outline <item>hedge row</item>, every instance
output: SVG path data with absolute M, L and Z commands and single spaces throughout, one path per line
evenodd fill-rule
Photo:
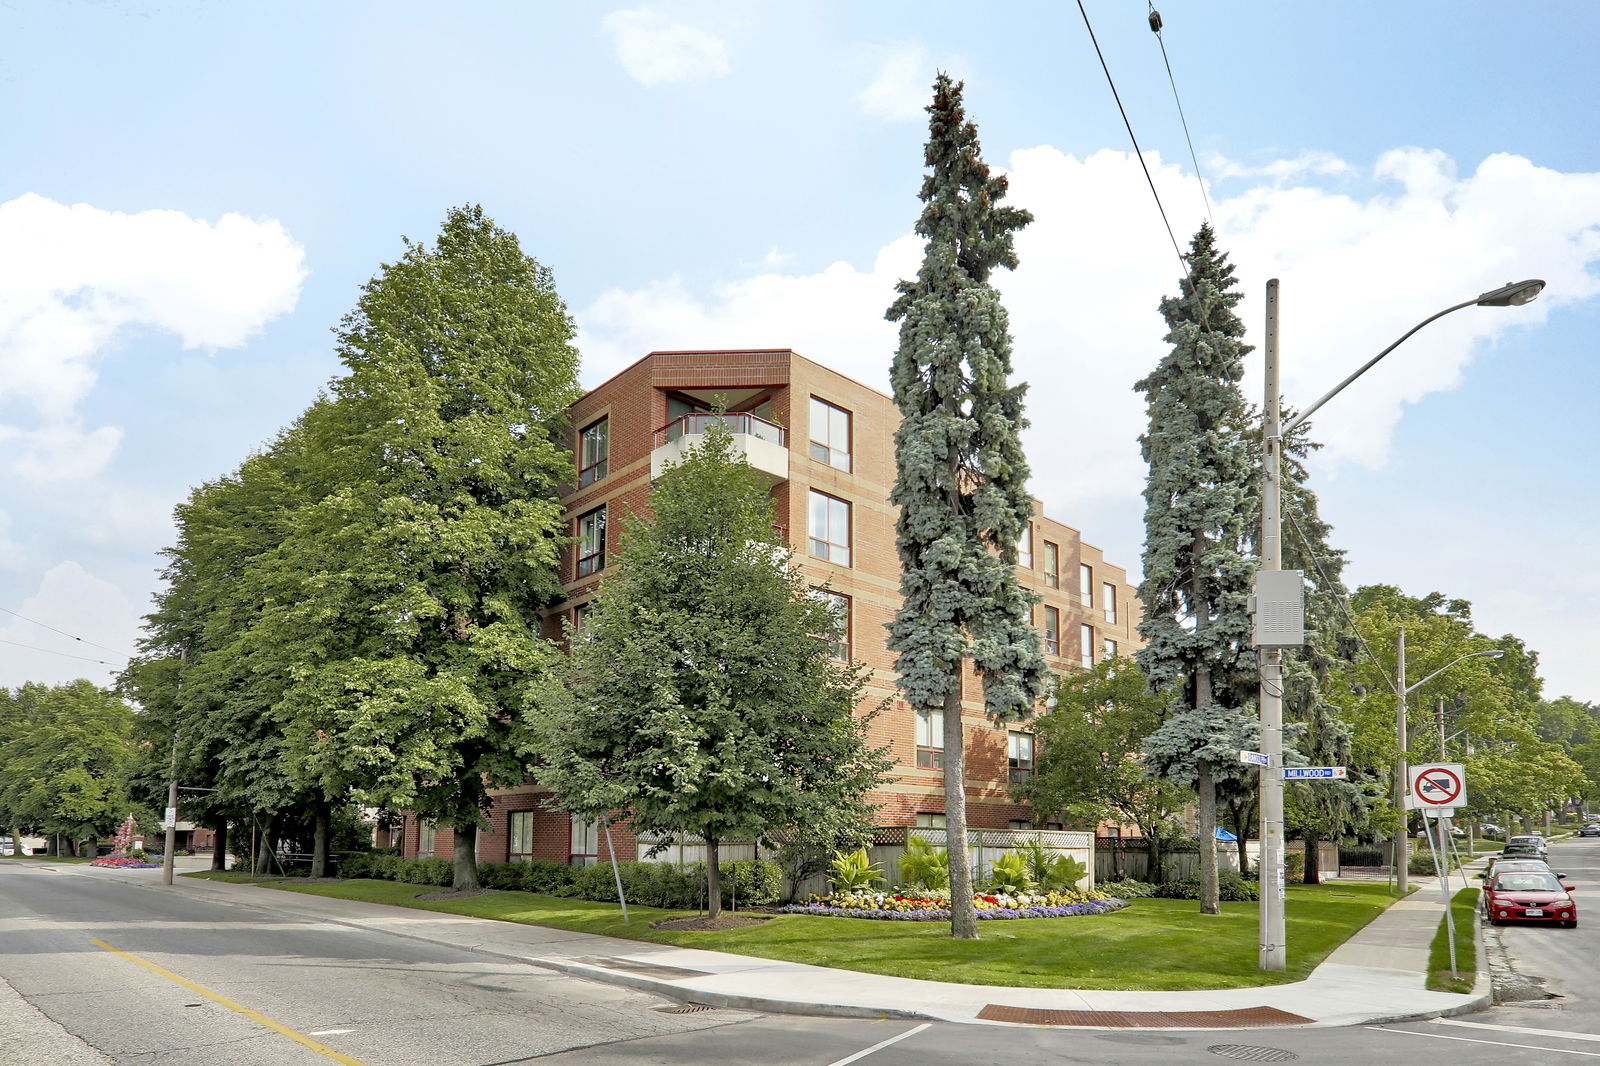
M 507 863 L 479 863 L 479 881 L 487 888 L 528 891 L 556 896 L 606 902 L 617 902 L 615 878 L 609 861 L 579 868 L 546 859 Z M 670 910 L 703 906 L 706 892 L 704 863 L 681 866 L 664 862 L 620 861 L 617 866 L 628 902 Z M 405 859 L 398 856 L 360 853 L 344 856 L 338 871 L 341 877 L 378 879 L 447 887 L 453 880 L 453 864 L 446 858 Z M 767 860 L 742 860 L 720 864 L 724 906 L 770 905 L 779 901 L 784 883 L 780 866 Z

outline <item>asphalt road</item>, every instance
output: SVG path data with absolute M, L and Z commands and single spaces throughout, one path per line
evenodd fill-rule
M 403 937 L 240 906 L 199 901 L 84 868 L 0 859 L 0 977 L 15 993 L 0 985 L 0 1065 L 95 1066 L 106 1063 L 166 1066 L 324 1066 L 331 1062 L 371 1066 L 509 1066 L 513 1063 L 813 1066 L 1022 1066 L 1083 1063 L 1124 1066 L 1251 1062 L 1533 1064 L 1600 1059 L 1600 1017 L 1591 994 L 1600 926 L 1600 843 L 1557 844 L 1557 867 L 1594 893 L 1594 913 L 1575 930 L 1509 927 L 1490 933 L 1508 961 L 1562 999 L 1533 998 L 1460 1019 L 1379 1027 L 1205 1032 L 1069 1030 L 815 1018 L 718 1010 L 663 1014 L 679 1005 L 653 996 Z

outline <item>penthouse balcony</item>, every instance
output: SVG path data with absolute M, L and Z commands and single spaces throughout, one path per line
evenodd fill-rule
M 686 453 L 702 441 L 707 427 L 719 418 L 732 434 L 734 446 L 752 468 L 766 475 L 775 483 L 789 478 L 789 454 L 785 429 L 750 413 L 728 412 L 723 414 L 703 413 L 686 414 L 654 432 L 651 455 L 651 479 L 659 479 L 669 464 L 680 462 Z

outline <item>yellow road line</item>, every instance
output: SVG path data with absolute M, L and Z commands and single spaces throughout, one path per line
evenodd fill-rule
M 92 943 L 131 961 L 237 1012 L 299 1043 L 316 1052 L 348 1066 L 367 1066 L 361 1061 L 338 1052 L 294 1030 L 183 977 L 97 939 L 91 939 Z

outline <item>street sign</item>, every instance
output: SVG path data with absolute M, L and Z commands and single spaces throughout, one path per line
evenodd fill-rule
M 1247 750 L 1239 750 L 1239 762 L 1247 764 L 1252 764 L 1265 767 L 1269 765 L 1269 757 L 1263 753 Z
M 162 827 L 166 829 L 171 829 L 175 828 L 177 820 L 177 809 L 174 807 L 169 807 L 165 809 L 165 816 L 162 823 Z
M 1453 808 L 1467 805 L 1463 764 L 1442 763 L 1411 767 L 1410 780 L 1411 792 L 1419 809 Z
M 1285 767 L 1283 773 L 1285 780 L 1316 780 L 1343 779 L 1347 777 L 1347 768 L 1342 766 L 1327 766 L 1325 767 Z

